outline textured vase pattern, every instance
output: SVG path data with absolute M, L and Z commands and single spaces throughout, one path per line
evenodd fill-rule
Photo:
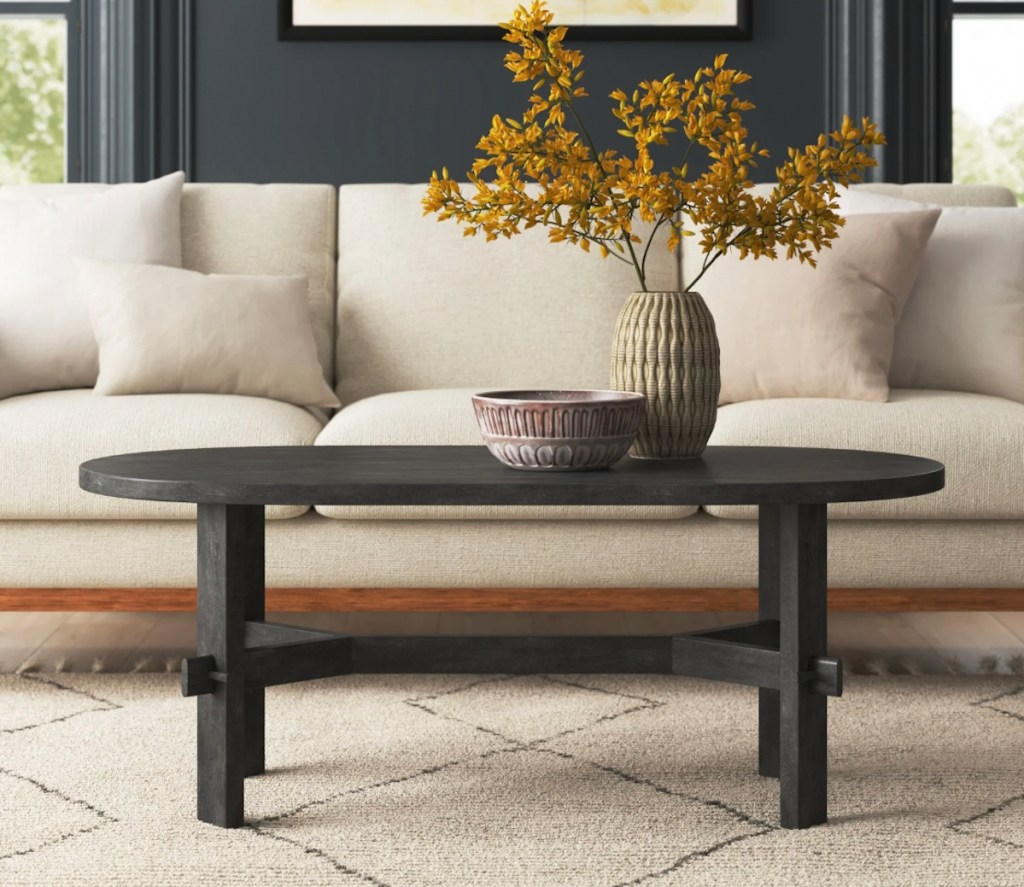
M 594 402 L 577 404 L 543 403 L 534 405 L 485 403 L 474 399 L 474 407 L 486 445 L 494 456 L 510 467 L 537 470 L 590 470 L 609 466 L 626 455 L 635 436 L 643 405 L 641 401 L 618 403 Z
M 614 336 L 611 387 L 616 390 L 643 393 L 646 397 L 646 409 L 630 454 L 639 458 L 695 458 L 703 453 L 714 427 L 721 384 L 719 347 L 712 314 L 700 294 L 676 292 L 639 292 L 631 295 L 619 315 Z

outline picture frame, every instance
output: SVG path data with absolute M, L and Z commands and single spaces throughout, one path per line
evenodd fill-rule
M 296 21 L 296 6 L 307 0 L 278 0 L 278 37 L 282 41 L 392 40 L 470 40 L 499 39 L 503 33 L 497 25 L 459 24 L 457 13 L 446 14 L 439 11 L 437 23 L 404 23 L 396 17 L 395 23 L 365 23 L 344 21 L 344 14 L 336 15 L 324 14 L 321 20 Z M 636 15 L 623 11 L 623 24 L 581 24 L 569 22 L 573 38 L 584 40 L 751 40 L 752 0 L 727 0 L 735 6 L 735 20 L 725 24 L 718 20 L 704 24 L 653 24 L 632 23 L 628 20 Z M 516 0 L 508 0 L 506 14 L 510 16 Z M 422 8 L 424 0 L 419 0 L 417 5 Z

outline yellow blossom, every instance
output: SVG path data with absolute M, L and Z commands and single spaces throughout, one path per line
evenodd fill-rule
M 667 248 L 675 251 L 683 237 L 695 237 L 705 256 L 701 270 L 686 286 L 689 290 L 726 250 L 736 250 L 740 257 L 792 258 L 815 265 L 815 253 L 830 246 L 844 220 L 837 214 L 836 186 L 858 181 L 863 170 L 876 164 L 870 149 L 886 142 L 877 125 L 865 117 L 858 126 L 845 117 L 840 128 L 800 150 L 790 147 L 787 160 L 776 169 L 776 186 L 765 198 L 752 194 L 751 172 L 768 153 L 749 137 L 741 116 L 755 105 L 737 96 L 734 89 L 752 79 L 748 73 L 726 67 L 726 53 L 682 82 L 674 74 L 640 83 L 630 94 L 618 88 L 611 93 L 613 115 L 619 120 L 618 134 L 633 143 L 631 155 L 597 148 L 578 113 L 577 100 L 587 96 L 582 84 L 584 55 L 563 45 L 568 29 L 552 26 L 553 13 L 539 0 L 519 7 L 504 28 L 504 40 L 516 47 L 504 57 L 515 82 L 533 82 L 533 91 L 521 119 L 493 117 L 490 130 L 476 145 L 482 153 L 466 176 L 476 193 L 466 196 L 445 169 L 432 175 L 423 203 L 425 212 L 459 222 L 468 237 L 482 232 L 488 241 L 511 237 L 536 225 L 544 225 L 552 242 L 568 242 L 633 265 L 642 290 L 646 290 L 646 259 L 656 236 L 667 227 Z M 685 139 L 679 165 L 659 170 L 650 147 L 670 145 L 669 137 L 681 131 Z M 688 159 L 695 145 L 701 148 L 708 159 L 704 172 L 690 179 Z M 637 219 L 651 227 L 645 240 L 635 232 Z M 566 127 L 567 114 L 577 129 Z

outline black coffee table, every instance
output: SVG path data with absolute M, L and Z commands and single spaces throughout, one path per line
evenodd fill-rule
M 198 817 L 223 828 L 244 824 L 244 777 L 264 772 L 264 687 L 349 673 L 668 673 L 728 681 L 759 687 L 759 774 L 780 779 L 780 822 L 786 828 L 804 828 L 827 819 L 827 696 L 842 693 L 842 663 L 826 656 L 826 503 L 919 496 L 943 488 L 945 468 L 935 461 L 908 456 L 843 450 L 740 447 L 709 448 L 702 459 L 687 461 L 624 460 L 608 471 L 579 473 L 520 472 L 502 466 L 482 447 L 291 447 L 182 450 L 114 456 L 85 462 L 79 470 L 83 489 L 112 497 L 198 503 L 198 656 L 183 662 L 182 685 L 185 696 L 198 696 Z M 265 620 L 264 505 L 690 505 L 751 504 L 759 506 L 759 620 L 750 624 L 672 637 L 352 637 L 276 624 Z

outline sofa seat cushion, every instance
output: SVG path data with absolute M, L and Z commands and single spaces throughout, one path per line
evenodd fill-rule
M 88 493 L 79 488 L 78 467 L 85 460 L 114 454 L 152 450 L 230 446 L 311 445 L 323 423 L 305 408 L 266 399 L 231 395 L 173 394 L 103 397 L 83 388 L 18 396 L 0 401 L 0 520 L 163 519 L 194 519 L 194 505 L 116 499 Z M 308 510 L 304 507 L 269 507 L 268 518 L 294 517 Z
M 483 446 L 470 397 L 481 389 L 435 389 L 397 392 L 370 397 L 353 403 L 334 416 L 316 441 L 317 445 L 466 445 Z M 698 509 L 688 506 L 629 507 L 619 506 L 576 506 L 572 507 L 516 506 L 317 506 L 320 514 L 339 519 L 542 519 L 667 519 L 689 517 Z
M 895 389 L 888 404 L 829 399 L 777 399 L 730 405 L 720 409 L 711 445 L 801 446 L 884 451 L 932 458 L 946 465 L 946 489 L 919 498 L 830 505 L 829 517 L 867 519 L 967 519 L 1018 520 L 1024 518 L 1024 405 L 995 397 L 953 392 Z M 753 507 L 707 507 L 707 512 L 719 517 L 747 519 L 756 516 Z

